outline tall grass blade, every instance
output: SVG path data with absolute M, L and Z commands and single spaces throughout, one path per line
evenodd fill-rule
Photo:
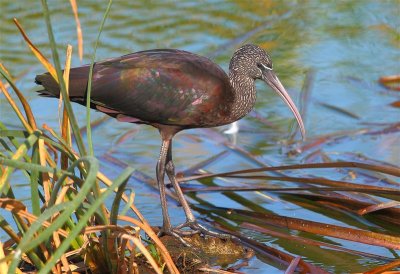
M 71 129 L 70 120 L 65 105 L 65 100 L 64 102 L 64 106 L 62 111 L 62 115 L 59 115 L 59 117 L 62 117 L 60 123 L 61 135 L 68 147 L 72 147 L 71 133 Z M 67 47 L 65 67 L 63 76 L 67 87 L 67 93 L 69 93 L 69 77 L 71 60 L 72 50 L 72 46 L 68 45 Z M 61 155 L 61 165 L 62 169 L 67 169 L 68 167 L 68 157 L 66 153 L 62 152 Z M 61 96 L 60 95 L 59 106 L 59 112 L 60 114 L 61 105 L 63 101 Z
M 17 150 L 13 156 L 12 155 L 12 160 L 17 160 L 24 156 L 27 152 L 37 141 L 41 133 L 38 131 L 34 131 L 25 141 Z M 7 182 L 8 178 L 14 169 L 14 168 L 10 166 L 6 167 L 1 177 L 0 178 L 0 193 L 2 193 Z
M 109 0 L 109 2 L 103 17 L 99 30 L 94 47 L 94 51 L 93 53 L 91 62 L 90 67 L 88 79 L 87 94 L 86 101 L 87 103 L 86 108 L 87 106 L 86 113 L 86 118 L 87 126 L 86 124 L 87 132 L 87 136 L 89 151 L 89 155 L 93 155 L 94 154 L 93 147 L 91 129 L 90 109 L 91 99 L 91 90 L 92 84 L 93 70 L 96 54 L 97 49 L 100 38 L 100 36 L 104 27 L 105 22 L 108 16 L 112 4 L 112 0 Z
M 39 272 L 39 274 L 44 273 L 48 273 L 56 262 L 67 249 L 74 238 L 78 236 L 81 231 L 87 224 L 87 222 L 91 217 L 102 205 L 105 201 L 108 196 L 112 194 L 115 188 L 117 188 L 126 181 L 134 170 L 133 168 L 126 168 L 120 175 L 113 183 L 110 188 L 107 188 L 98 198 L 87 210 L 85 214 L 79 221 L 74 228 L 74 229 L 69 232 L 68 238 L 63 241 L 57 250 L 56 250 L 51 258 Z M 83 187 L 85 187 L 86 181 L 85 183 Z M 81 195 L 81 192 L 77 197 Z
M 12 80 L 5 67 L 0 63 L 1 74 L 2 74 L 14 91 L 18 97 L 23 107 L 28 121 L 30 125 L 33 129 L 37 129 L 36 122 L 34 118 L 33 114 L 28 102 L 27 101 L 20 90 L 18 89 L 13 80 Z
M 33 170 L 30 174 L 30 183 L 31 199 L 32 211 L 34 215 L 38 216 L 41 214 L 40 203 L 39 190 L 39 186 L 40 174 L 38 170 Z M 39 154 L 39 145 L 35 144 L 33 148 L 32 155 L 32 162 L 35 164 L 40 163 Z M 1 158 L 0 161 L 1 163 Z
M 71 125 L 78 148 L 81 155 L 83 156 L 87 155 L 86 149 L 84 145 L 82 137 L 80 133 L 78 124 L 77 123 L 76 118 L 73 112 L 71 105 L 66 88 L 66 86 L 62 75 L 62 71 L 60 63 L 59 56 L 57 51 L 57 47 L 54 36 L 50 18 L 50 14 L 48 9 L 47 0 L 42 0 L 42 5 L 43 15 L 45 19 L 50 44 L 52 52 L 53 59 L 57 75 L 57 79 L 59 79 L 60 92 L 64 98 L 65 103 L 65 107 L 68 113 L 70 119 Z
M 70 2 L 73 12 L 76 24 L 77 37 L 78 43 L 78 53 L 80 61 L 84 60 L 83 59 L 83 43 L 82 30 L 78 14 L 78 8 L 76 2 L 76 0 L 70 0 Z
M 2 242 L 0 240 L 0 273 L 7 273 L 8 271 L 8 266 L 5 260 L 4 261 L 5 255 Z
M 93 187 L 96 181 L 96 176 L 99 166 L 97 159 L 90 157 L 84 157 L 74 162 L 69 169 L 71 171 L 82 162 L 86 161 L 89 167 L 85 183 L 72 201 L 55 205 L 47 209 L 40 215 L 38 219 L 29 229 L 25 234 L 22 239 L 16 250 L 16 254 L 10 266 L 10 270 L 14 271 L 22 254 L 28 252 L 41 243 L 51 237 L 52 233 L 61 227 L 76 209 L 80 207 L 89 192 Z M 56 212 L 63 212 L 52 222 L 50 226 L 37 235 L 34 234 L 41 228 L 42 222 L 53 216 Z M 69 244 L 74 240 L 77 235 L 73 236 L 71 234 L 65 241 L 69 242 L 64 251 L 68 248 Z M 89 219 L 92 215 L 87 216 L 88 215 L 80 216 L 84 219 Z M 86 224 L 86 222 L 82 224 L 80 219 L 77 225 L 81 226 Z M 59 179 L 62 180 L 63 176 Z M 81 227 L 78 232 L 82 229 Z M 59 247 L 63 246 L 63 244 Z
M 55 68 L 53 66 L 47 59 L 40 51 L 31 41 L 22 27 L 16 18 L 14 18 L 14 22 L 22 35 L 28 46 L 41 63 L 57 82 L 59 82 Z
M 15 169 L 28 170 L 28 171 L 45 172 L 59 176 L 63 175 L 68 176 L 74 179 L 75 180 L 82 180 L 78 177 L 77 177 L 71 172 L 55 168 L 39 165 L 41 164 L 29 163 L 13 159 L 9 159 L 4 157 L 0 157 L 0 165 L 9 166 Z
M 8 92 L 4 84 L 0 81 L 0 88 L 10 105 L 13 109 L 20 121 L 27 131 L 31 133 L 33 130 L 31 126 L 25 118 L 19 109 L 17 105 Z M 0 73 L 4 76 L 3 72 L 4 72 L 0 67 Z

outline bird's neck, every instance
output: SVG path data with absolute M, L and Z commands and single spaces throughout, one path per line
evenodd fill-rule
M 233 99 L 232 108 L 232 112 L 231 117 L 233 121 L 237 121 L 246 115 L 251 111 L 255 104 L 256 100 L 256 95 L 255 84 L 254 79 L 248 77 L 244 77 L 243 74 L 234 70 L 230 70 L 229 75 L 230 83 L 234 94 Z

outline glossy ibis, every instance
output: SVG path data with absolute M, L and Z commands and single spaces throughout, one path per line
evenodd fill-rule
M 151 125 L 159 130 L 162 140 L 160 155 L 157 164 L 156 173 L 160 195 L 163 217 L 163 226 L 160 232 L 178 237 L 194 233 L 218 235 L 197 223 L 175 177 L 174 165 L 172 159 L 172 139 L 177 132 L 186 129 L 222 126 L 238 120 L 245 116 L 254 106 L 256 99 L 255 80 L 260 79 L 266 83 L 283 98 L 293 113 L 304 137 L 305 131 L 301 117 L 292 100 L 274 73 L 270 56 L 262 49 L 255 45 L 248 44 L 241 47 L 234 53 L 229 66 L 229 76 L 216 64 L 209 59 L 186 51 L 170 49 L 157 49 L 138 52 L 95 63 L 92 82 L 91 107 L 107 114 L 121 121 Z M 173 228 L 168 214 L 164 180 L 165 172 L 170 179 L 186 215 L 186 223 Z M 89 66 L 71 68 L 69 94 L 71 101 L 85 105 Z M 49 74 L 45 73 L 36 77 L 36 83 L 45 87 L 40 92 L 43 96 L 59 97 L 59 86 Z M 192 231 L 181 229 L 185 227 L 191 228 Z

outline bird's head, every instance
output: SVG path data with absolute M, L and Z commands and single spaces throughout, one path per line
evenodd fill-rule
M 254 80 L 259 79 L 263 81 L 271 87 L 284 101 L 288 105 L 295 117 L 300 129 L 303 138 L 305 138 L 305 128 L 300 114 L 291 98 L 274 72 L 272 61 L 268 53 L 263 49 L 258 46 L 250 44 L 246 44 L 239 48 L 234 54 L 231 60 L 229 68 L 232 73 L 241 75 L 244 77 L 250 78 Z

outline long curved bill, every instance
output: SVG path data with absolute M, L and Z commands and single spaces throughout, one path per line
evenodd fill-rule
M 287 104 L 294 115 L 299 126 L 301 133 L 303 139 L 305 139 L 305 128 L 300 114 L 294 103 L 285 89 L 281 83 L 278 78 L 272 70 L 265 70 L 262 76 L 262 80 L 266 82 L 269 86 L 281 96 L 285 102 Z

